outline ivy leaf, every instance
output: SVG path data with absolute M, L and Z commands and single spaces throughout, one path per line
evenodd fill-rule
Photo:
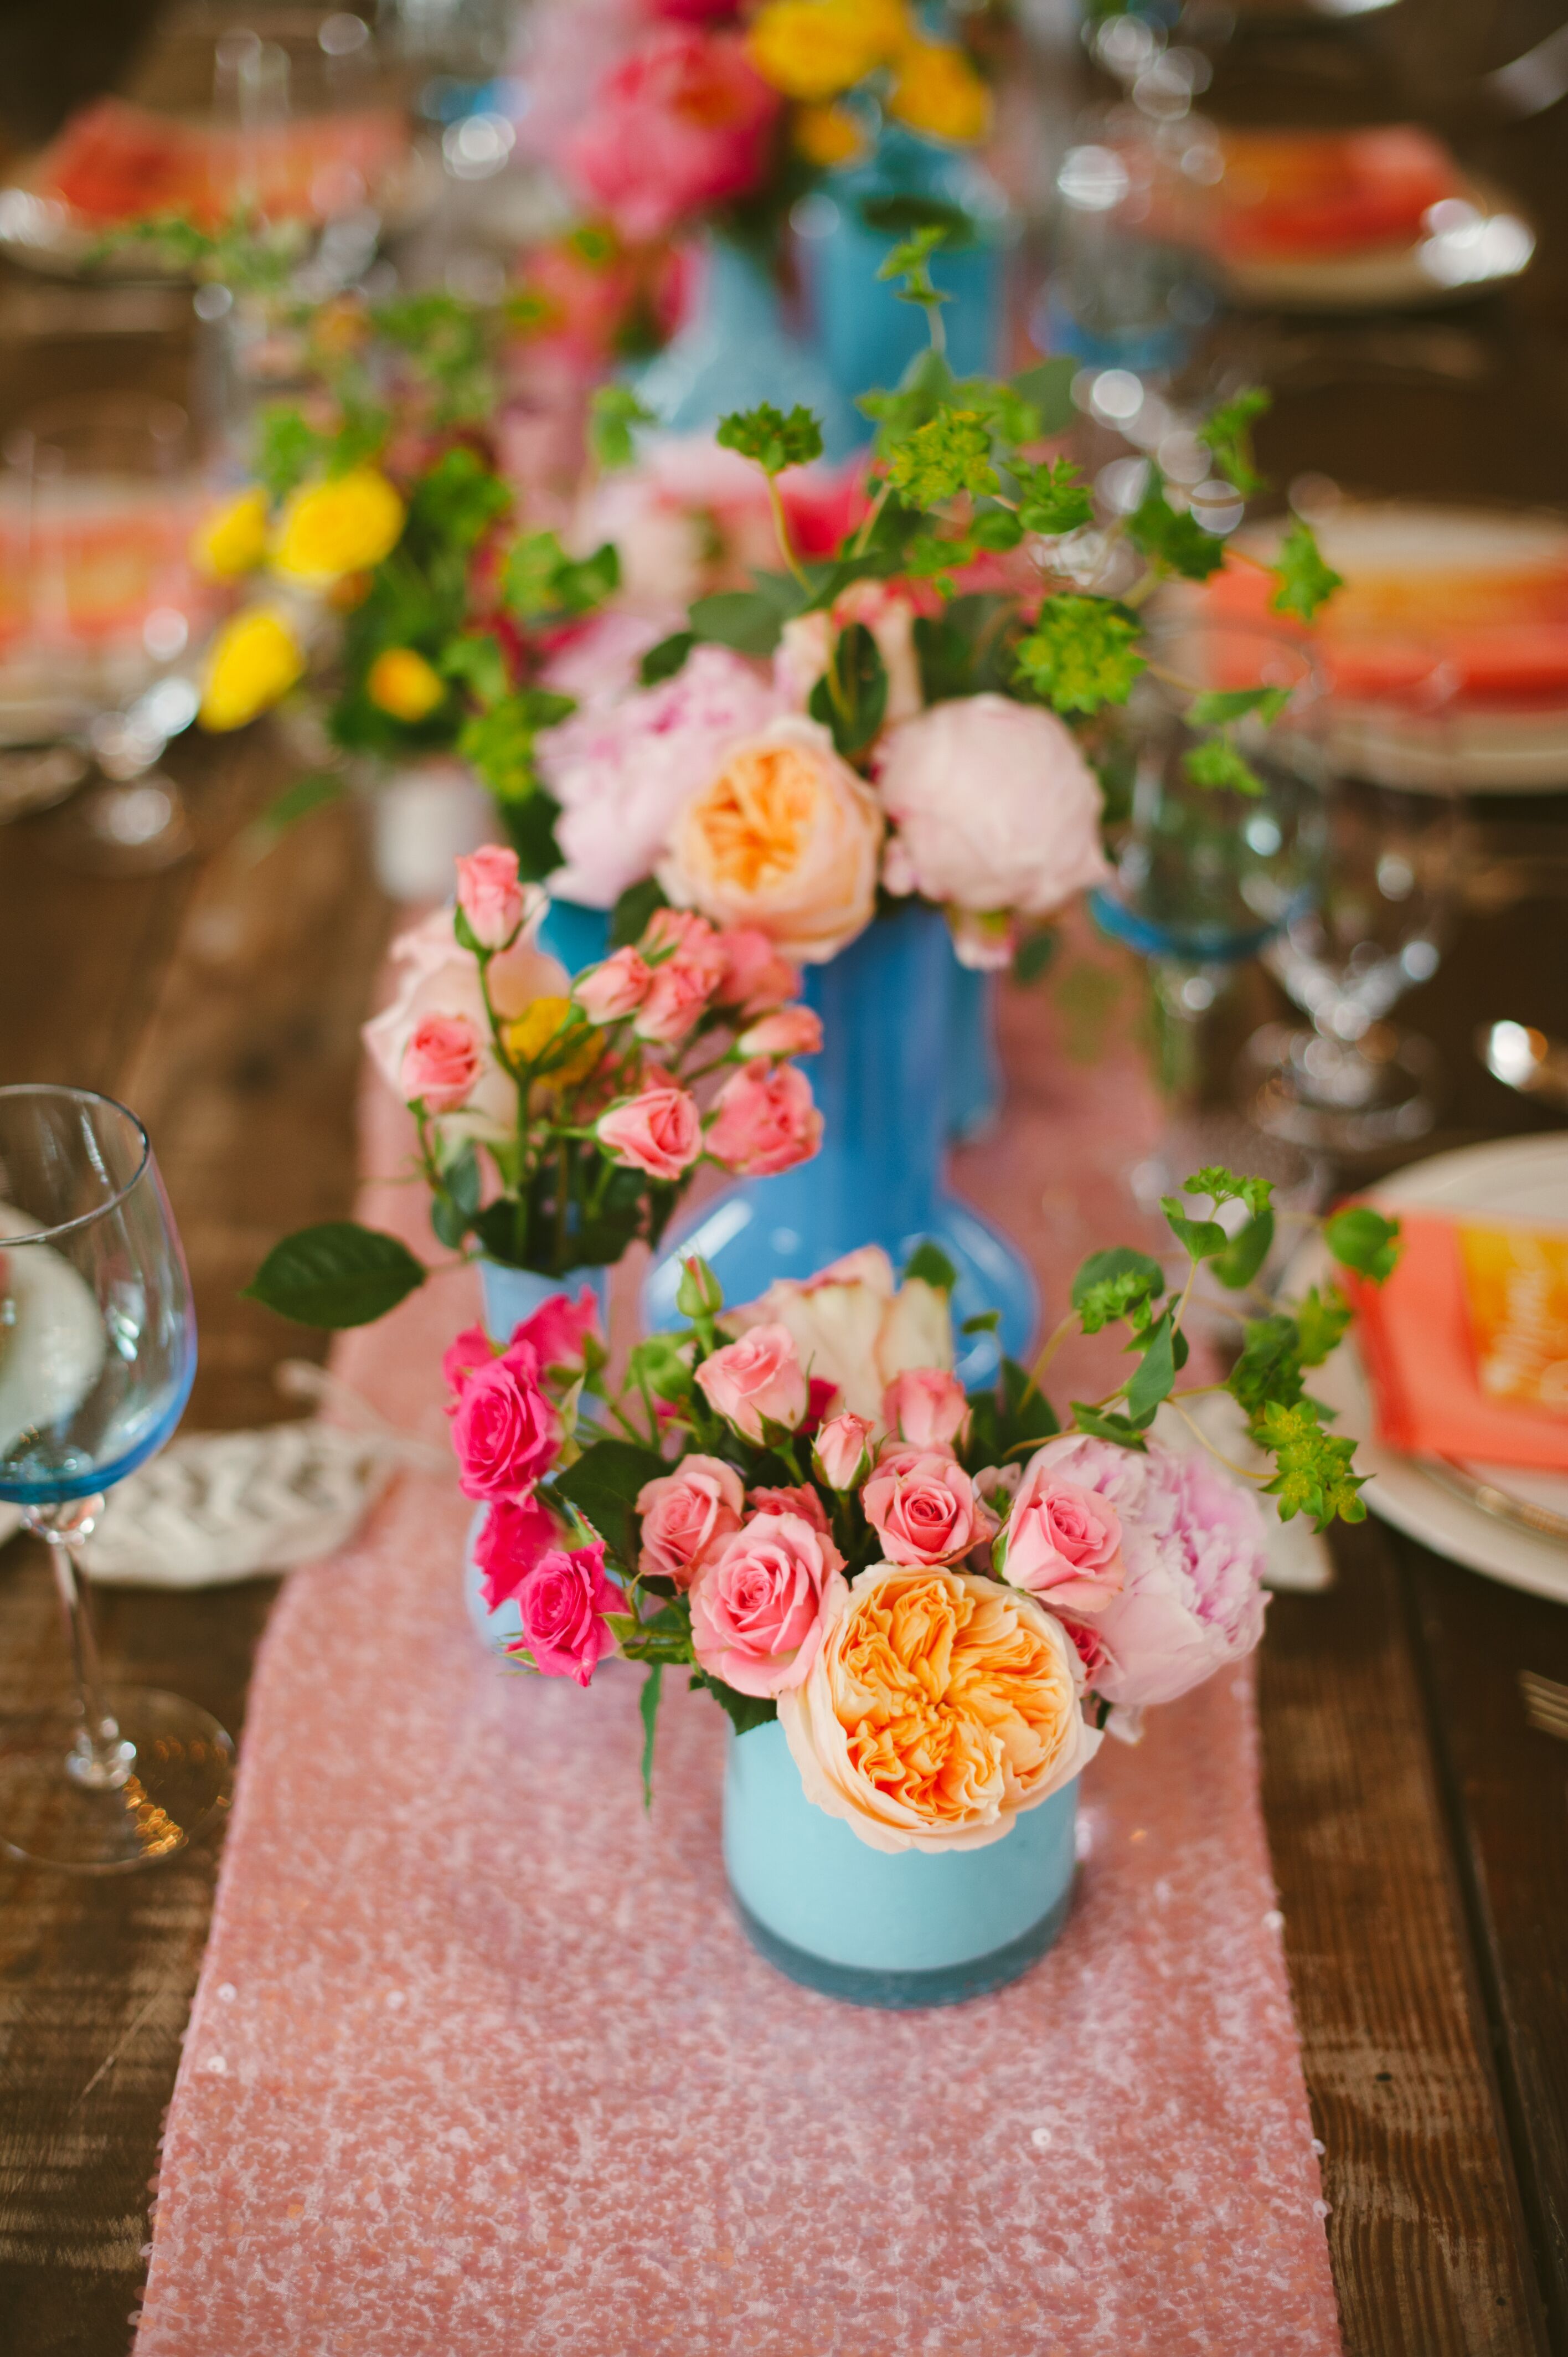
M 338 1330 L 376 1321 L 424 1283 L 427 1272 L 422 1263 L 396 1237 L 348 1222 L 328 1222 L 294 1232 L 273 1247 L 241 1297 L 254 1299 L 297 1324 Z
M 1015 462 L 1012 469 L 1019 484 L 1019 522 L 1026 532 L 1058 537 L 1092 522 L 1093 511 L 1091 494 L 1078 468 L 1062 458 L 1036 466 L 1026 467 Z
M 631 466 L 637 453 L 633 427 L 656 424 L 654 416 L 628 387 L 617 383 L 598 386 L 592 395 L 589 406 L 588 436 L 595 462 L 607 472 Z
M 918 1279 L 950 1297 L 957 1286 L 957 1272 L 950 1260 L 935 1243 L 929 1239 L 922 1242 L 910 1255 L 903 1272 L 903 1282 Z
M 777 1718 L 777 1704 L 774 1700 L 742 1694 L 705 1672 L 694 1669 L 688 1684 L 693 1688 L 704 1688 L 714 1695 L 726 1714 L 737 1738 Z
M 1333 1259 L 1380 1284 L 1391 1275 L 1399 1258 L 1400 1222 L 1390 1219 L 1365 1204 L 1357 1204 L 1333 1214 L 1325 1222 L 1324 1236 Z
M 1287 708 L 1293 691 L 1286 687 L 1261 687 L 1249 689 L 1205 691 L 1195 696 L 1189 707 L 1189 718 L 1198 726 L 1221 726 L 1255 713 L 1269 726 Z
M 1117 1246 L 1090 1254 L 1080 1265 L 1073 1280 L 1070 1294 L 1071 1306 L 1079 1311 L 1082 1330 L 1089 1335 L 1127 1316 L 1137 1306 L 1158 1297 L 1165 1291 L 1165 1273 L 1156 1260 L 1130 1247 Z
M 802 404 L 796 404 L 787 415 L 766 402 L 750 411 L 731 413 L 721 420 L 715 434 L 718 444 L 757 462 L 769 477 L 822 457 L 823 445 L 820 424 L 812 413 Z
M 650 686 L 676 674 L 682 669 L 689 655 L 697 641 L 696 634 L 689 629 L 671 634 L 649 649 L 642 658 L 639 666 L 639 680 L 642 686 Z
M 1264 796 L 1265 785 L 1247 759 L 1226 736 L 1216 734 L 1184 753 L 1182 765 L 1185 775 L 1192 784 L 1208 791 L 1231 791 L 1254 799 Z
M 921 510 L 935 507 L 962 492 L 990 496 L 1001 487 L 991 459 L 991 434 L 985 423 L 973 410 L 943 409 L 898 444 L 888 457 L 889 479 L 907 502 Z
M 830 729 L 838 751 L 850 759 L 874 740 L 882 725 L 888 694 L 888 677 L 875 639 L 866 625 L 853 622 L 839 632 L 833 646 L 831 669 L 814 685 L 807 705 L 811 717 Z
M 652 1799 L 652 1771 L 656 1727 L 664 1666 L 657 1662 L 649 1665 L 639 1698 L 639 1708 L 644 1732 L 640 1763 L 645 1811 L 650 1811 Z
M 1207 579 L 1225 565 L 1225 544 L 1221 538 L 1206 531 L 1190 512 L 1175 510 L 1166 498 L 1160 471 L 1151 465 L 1147 484 L 1138 506 L 1127 519 L 1127 534 L 1153 561 L 1182 577 L 1200 581 Z
M 1195 1220 L 1187 1217 L 1177 1197 L 1160 1198 L 1160 1208 L 1176 1240 L 1197 1261 L 1212 1259 L 1228 1249 L 1230 1240 L 1222 1225 L 1214 1220 Z
M 1113 601 L 1062 592 L 1046 598 L 1032 633 L 1021 640 L 1016 650 L 1017 673 L 1040 698 L 1058 712 L 1091 715 L 1109 704 L 1124 704 L 1145 662 L 1136 645 L 1141 628 L 1135 616 Z
M 1197 429 L 1197 439 L 1213 453 L 1217 464 L 1243 498 L 1262 488 L 1263 479 L 1256 470 L 1251 449 L 1251 425 L 1272 407 L 1272 395 L 1263 388 L 1248 386 L 1217 407 Z
M 1167 1397 L 1175 1383 L 1176 1366 L 1171 1314 L 1167 1309 L 1151 1330 L 1146 1347 L 1127 1387 L 1126 1408 L 1129 1420 L 1141 1428 L 1151 1421 L 1160 1403 Z
M 554 1475 L 552 1488 L 574 1506 L 604 1540 L 611 1555 L 623 1565 L 635 1565 L 639 1550 L 639 1523 L 635 1500 L 645 1484 L 669 1470 L 657 1451 L 613 1436 L 594 1442 L 573 1465 Z
M 1294 1308 L 1300 1337 L 1300 1359 L 1305 1367 L 1321 1365 L 1334 1351 L 1351 1322 L 1353 1314 L 1349 1304 L 1337 1286 L 1331 1284 L 1322 1292 L 1315 1285 Z
M 1294 615 L 1310 624 L 1324 603 L 1343 585 L 1343 578 L 1324 561 L 1310 526 L 1298 519 L 1293 522 L 1282 541 L 1273 570 L 1277 586 L 1271 601 L 1273 610 Z

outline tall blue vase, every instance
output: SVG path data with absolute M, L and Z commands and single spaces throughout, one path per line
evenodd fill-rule
M 899 1267 L 922 1239 L 937 1243 L 956 1268 L 955 1323 L 993 1309 L 1001 1313 L 1001 1343 L 1013 1357 L 1024 1357 L 1038 1318 L 1038 1292 L 1030 1268 L 1013 1244 L 941 1182 L 947 1125 L 946 1054 L 951 957 L 947 926 L 940 912 L 916 900 L 875 920 L 835 959 L 806 969 L 805 998 L 823 1017 L 824 1049 L 808 1068 L 826 1126 L 822 1148 L 811 1161 L 776 1177 L 739 1181 L 705 1208 L 652 1269 L 643 1295 L 645 1320 L 651 1329 L 681 1324 L 675 1302 L 682 1253 L 699 1252 L 714 1265 L 732 1305 L 756 1298 L 778 1277 L 802 1279 L 860 1245 L 881 1243 Z M 969 1388 L 991 1380 L 999 1364 L 996 1337 L 984 1332 L 960 1338 L 959 1372 Z
M 1002 1068 L 996 1032 L 996 974 L 964 967 L 954 955 L 950 981 L 946 1073 L 948 1135 L 957 1142 L 977 1139 L 990 1131 L 1000 1114 L 1003 1092 Z
M 539 946 L 549 954 L 556 958 L 572 976 L 603 959 L 608 953 L 610 913 L 569 900 L 553 899 L 540 931 Z

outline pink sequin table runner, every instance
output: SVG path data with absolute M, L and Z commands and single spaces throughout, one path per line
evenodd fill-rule
M 718 1841 L 724 1721 L 709 1699 L 673 1692 L 660 1719 L 652 1816 L 638 1804 L 639 1673 L 612 1664 L 590 1691 L 510 1675 L 480 1653 L 463 1616 L 456 1571 L 467 1509 L 450 1480 L 406 1477 L 349 1551 L 290 1579 L 260 1657 L 217 1910 L 167 2129 L 138 2357 L 1327 2357 L 1340 2347 L 1311 2134 L 1260 1812 L 1251 1677 L 1232 1674 L 1156 1715 L 1141 1749 L 1105 1745 L 1084 1782 L 1081 1883 L 1067 1933 L 1039 1966 L 1005 1992 L 940 2013 L 880 2016 L 795 1989 L 751 1952 L 728 1910 Z M 1013 1011 L 1015 1100 L 1001 1143 L 967 1164 L 972 1191 L 1035 1250 L 1054 1299 L 1080 1252 L 1128 1229 L 1116 1178 L 1153 1130 L 1134 1065 L 1119 1055 L 1077 1071 L 1052 1054 L 1036 1001 Z M 436 1354 L 473 1304 L 463 1276 L 441 1281 L 339 1351 L 339 1372 L 404 1427 L 440 1432 Z M 414 1189 L 371 1188 L 365 1216 L 413 1233 L 424 1216 Z M 401 1142 L 384 1113 L 369 1124 L 372 1168 L 392 1168 Z

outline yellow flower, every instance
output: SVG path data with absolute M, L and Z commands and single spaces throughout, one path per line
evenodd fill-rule
M 266 609 L 253 609 L 236 616 L 219 632 L 209 655 L 199 716 L 205 729 L 222 733 L 242 726 L 280 700 L 303 674 L 306 656 L 284 619 Z
M 577 1012 L 570 997 L 549 996 L 534 999 L 521 1015 L 505 1024 L 502 1034 L 507 1051 L 517 1064 L 531 1064 L 546 1054 L 572 1023 Z M 564 1059 L 539 1077 L 541 1084 L 557 1091 L 585 1078 L 598 1061 L 605 1043 L 600 1036 L 585 1024 L 582 1042 Z
M 398 492 L 383 474 L 371 467 L 362 467 L 294 492 L 284 510 L 273 551 L 273 564 L 280 573 L 317 584 L 375 565 L 391 552 L 401 535 L 405 512 Z
M 909 39 L 908 16 L 902 0 L 768 0 L 755 18 L 746 40 L 751 60 L 762 77 L 789 98 L 811 102 L 827 100 L 854 86 L 879 66 L 895 59 Z
M 398 648 L 383 651 L 372 663 L 368 673 L 366 692 L 371 704 L 395 719 L 413 725 L 424 718 L 443 701 L 446 692 L 445 682 L 424 656 L 413 649 Z
M 849 163 L 859 156 L 865 144 L 861 127 L 849 109 L 831 103 L 802 105 L 795 114 L 792 126 L 795 145 L 807 160 L 823 169 Z
M 991 121 L 991 100 L 987 87 L 961 50 L 945 44 L 919 41 L 908 46 L 899 60 L 895 84 L 887 102 L 889 113 L 912 130 L 951 144 L 972 144 L 984 137 Z
M 250 571 L 261 563 L 266 552 L 269 517 L 267 499 L 260 486 L 252 486 L 205 517 L 192 537 L 191 558 L 199 570 L 213 579 L 230 579 Z

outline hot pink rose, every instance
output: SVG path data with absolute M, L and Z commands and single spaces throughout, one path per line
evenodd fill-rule
M 431 1114 L 454 1112 L 467 1102 L 479 1079 L 484 1060 L 482 1043 L 473 1025 L 464 1016 L 426 1015 L 414 1028 L 403 1055 L 400 1079 L 404 1098 L 410 1103 L 422 1102 Z
M 826 1511 L 817 1491 L 809 1484 L 753 1488 L 746 1492 L 747 1520 L 762 1515 L 798 1514 L 824 1534 L 829 1533 L 830 1525 Z
M 500 1356 L 473 1370 L 464 1386 L 453 1416 L 452 1437 L 459 1465 L 459 1485 L 466 1496 L 484 1500 L 519 1496 L 551 1466 L 562 1437 L 561 1417 L 537 1382 L 537 1359 L 527 1344 L 515 1344 Z
M 451 1396 L 450 1413 L 454 1411 L 470 1375 L 478 1369 L 490 1363 L 496 1353 L 483 1327 L 476 1325 L 461 1331 L 448 1346 L 442 1359 L 442 1373 Z
M 975 1494 L 970 1477 L 945 1453 L 908 1448 L 884 1455 L 861 1494 L 865 1512 L 880 1536 L 886 1560 L 905 1566 L 933 1566 L 952 1563 L 995 1530 L 993 1519 Z
M 635 1012 L 646 996 L 653 978 L 651 971 L 635 947 L 624 946 L 598 965 L 579 975 L 574 983 L 571 994 L 593 1024 L 603 1025 L 616 1022 Z
M 516 1594 L 525 1643 L 508 1647 L 508 1652 L 529 1652 L 538 1671 L 545 1676 L 569 1675 L 585 1688 L 600 1657 L 614 1645 L 605 1615 L 626 1610 L 626 1598 L 605 1576 L 603 1544 L 568 1551 L 558 1547 L 546 1551 L 524 1577 Z
M 682 1590 L 740 1527 L 745 1491 L 738 1471 L 722 1460 L 698 1453 L 684 1458 L 674 1473 L 649 1481 L 638 1494 L 637 1511 L 642 1521 L 639 1570 L 671 1578 Z
M 707 1150 L 725 1167 L 744 1177 L 764 1177 L 786 1170 L 813 1157 L 821 1143 L 824 1125 L 805 1076 L 793 1065 L 776 1066 L 760 1057 L 740 1068 L 719 1093 L 716 1114 L 706 1138 Z
M 510 942 L 524 920 L 525 897 L 519 872 L 519 858 L 515 850 L 491 845 L 456 858 L 456 899 L 475 940 L 486 950 L 500 950 Z
M 539 1367 L 547 1371 L 562 1370 L 575 1375 L 585 1368 L 587 1361 L 587 1342 L 590 1337 L 603 1345 L 598 1301 L 591 1286 L 584 1284 L 575 1303 L 564 1291 L 550 1297 L 525 1320 L 514 1329 L 511 1345 L 525 1344 L 534 1352 Z
M 768 935 L 755 927 L 737 927 L 722 931 L 717 937 L 725 956 L 725 970 L 717 994 L 718 1003 L 750 1015 L 765 1013 L 797 996 L 802 983 L 800 969 L 781 955 Z
M 661 1179 L 677 1179 L 701 1156 L 703 1142 L 696 1102 L 688 1092 L 672 1085 L 655 1085 L 602 1114 L 596 1125 L 596 1135 L 616 1161 Z
M 765 169 L 780 99 L 752 66 L 740 36 L 671 26 L 653 31 L 602 80 L 578 128 L 564 143 L 562 161 L 579 191 L 609 215 L 623 235 L 637 243 L 657 241 L 693 211 L 755 188 Z
M 821 1017 L 807 1005 L 789 1006 L 765 1016 L 740 1035 L 736 1044 L 741 1053 L 748 1058 L 760 1057 L 780 1058 L 820 1052 L 823 1036 Z
M 881 1414 L 888 1431 L 915 1448 L 948 1447 L 955 1443 L 968 1422 L 969 1407 L 962 1387 L 952 1374 L 938 1369 L 925 1368 L 902 1372 L 886 1390 Z
M 546 1552 L 560 1545 L 563 1533 L 537 1490 L 521 1501 L 497 1500 L 490 1504 L 474 1546 L 487 1608 L 492 1611 L 515 1594 Z
M 698 1024 L 711 1001 L 712 988 L 700 963 L 689 961 L 679 954 L 653 969 L 650 985 L 634 1022 L 635 1036 L 652 1044 L 672 1046 L 684 1042 Z
M 1122 1588 L 1125 1572 L 1121 1553 L 1122 1525 L 1116 1508 L 1107 1497 L 1074 1480 L 1042 1451 L 1029 1462 L 1015 1495 L 1009 1521 L 1004 1575 L 1010 1583 L 1039 1597 L 1052 1607 L 1077 1612 L 1097 1612 Z
M 822 1426 L 813 1447 L 813 1463 L 818 1473 L 830 1488 L 840 1492 L 857 1488 L 870 1466 L 873 1423 L 868 1419 L 845 1411 Z
M 691 1592 L 693 1645 L 698 1663 L 708 1674 L 742 1693 L 768 1697 L 804 1682 L 820 1647 L 824 1598 L 832 1592 L 844 1563 L 831 1539 L 799 1514 L 760 1514 L 729 1540 L 714 1562 L 700 1572 Z
M 696 1370 L 696 1380 L 713 1409 L 749 1440 L 762 1441 L 764 1421 L 793 1431 L 808 1410 L 808 1384 L 791 1337 L 783 1326 L 763 1324 L 749 1330 L 740 1340 L 712 1353 Z

